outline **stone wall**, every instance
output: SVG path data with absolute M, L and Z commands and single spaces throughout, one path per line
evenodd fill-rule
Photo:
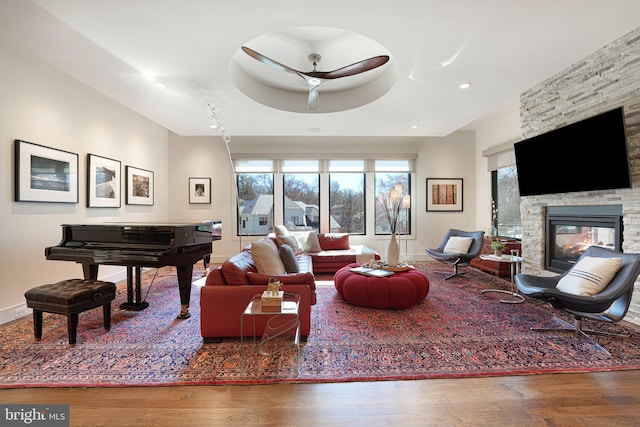
M 625 36 L 604 47 L 578 63 L 523 93 L 521 97 L 520 108 L 523 138 L 528 138 L 609 110 L 619 106 L 624 106 L 633 189 L 570 193 L 523 197 L 521 207 L 523 234 L 522 242 L 524 255 L 527 261 L 523 266 L 523 272 L 541 275 L 556 275 L 544 269 L 545 207 L 550 206 L 587 205 L 603 205 L 614 204 L 623 206 L 623 252 L 640 252 L 640 27 Z M 640 325 L 640 280 L 636 285 L 633 301 L 625 320 Z M 606 150 L 606 146 L 584 148 L 598 150 Z

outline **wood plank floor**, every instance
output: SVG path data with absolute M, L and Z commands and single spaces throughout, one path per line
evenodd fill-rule
M 640 370 L 579 374 L 562 374 L 456 379 L 311 384 L 289 384 L 254 386 L 190 386 L 168 387 L 82 388 L 48 388 L 0 390 L 0 404 L 70 404 L 70 426 L 322 426 L 605 426 L 640 426 Z

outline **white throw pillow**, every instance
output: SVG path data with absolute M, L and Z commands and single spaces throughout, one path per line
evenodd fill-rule
M 264 238 L 252 243 L 251 248 L 251 254 L 254 262 L 259 273 L 263 274 L 278 275 L 286 274 L 286 270 L 279 254 L 279 251 L 275 243 L 268 238 Z
M 590 257 L 588 256 L 583 258 L 574 266 L 569 271 L 557 284 L 556 288 L 561 291 L 570 294 L 585 296 L 592 296 L 602 291 L 610 282 L 621 267 L 622 263 L 622 258 L 606 258 Z
M 448 240 L 443 251 L 443 253 L 451 254 L 456 253 L 466 254 L 468 251 L 474 239 L 470 237 L 452 236 Z
M 320 244 L 318 239 L 317 232 L 313 231 L 305 231 L 303 232 L 291 232 L 290 234 L 294 236 L 297 240 L 301 249 L 305 252 L 314 253 L 322 251 Z

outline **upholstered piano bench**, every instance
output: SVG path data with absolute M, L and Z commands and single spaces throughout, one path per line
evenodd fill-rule
M 70 279 L 51 284 L 47 284 L 30 289 L 25 294 L 27 306 L 33 309 L 33 315 L 35 339 L 39 341 L 42 335 L 43 312 L 67 315 L 69 345 L 75 345 L 77 332 L 78 318 L 79 313 L 102 306 L 105 330 L 109 330 L 111 325 L 111 301 L 115 299 L 116 287 L 115 283 L 96 280 Z

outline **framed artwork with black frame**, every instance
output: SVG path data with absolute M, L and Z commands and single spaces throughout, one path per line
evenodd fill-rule
M 446 211 L 450 212 L 457 211 L 463 211 L 463 178 L 426 178 L 426 198 L 427 202 L 426 211 Z
M 133 205 L 154 205 L 154 172 L 131 166 L 126 166 L 126 204 Z
M 117 160 L 111 159 L 93 154 L 87 154 L 87 207 L 114 207 L 119 208 L 121 205 L 121 162 Z
M 78 203 L 78 154 L 44 146 L 21 140 L 15 140 L 14 152 L 15 158 L 14 173 L 15 201 L 22 202 L 41 202 Z
M 211 178 L 195 178 L 189 177 L 189 204 L 211 204 Z

